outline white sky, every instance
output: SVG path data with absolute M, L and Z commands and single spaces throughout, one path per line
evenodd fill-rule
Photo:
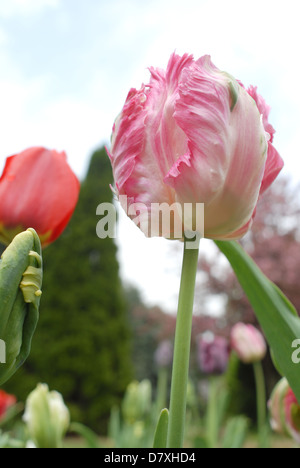
M 129 89 L 148 81 L 148 65 L 165 67 L 171 53 L 176 49 L 179 54 L 186 52 L 193 53 L 197 57 L 209 53 L 215 65 L 240 79 L 245 85 L 254 84 L 272 108 L 270 120 L 276 130 L 275 145 L 286 162 L 284 173 L 292 175 L 296 182 L 300 179 L 299 137 L 300 133 L 300 96 L 298 83 L 300 74 L 299 48 L 300 37 L 298 0 L 117 0 L 0 0 L 0 126 L 1 130 L 0 171 L 7 156 L 33 145 L 41 145 L 66 151 L 71 165 L 79 177 L 83 177 L 92 151 L 101 144 L 109 141 L 112 124 L 123 104 Z M 172 243 L 159 239 L 146 240 L 130 222 L 123 218 L 119 232 L 120 258 L 123 277 L 141 286 L 146 300 L 152 303 L 159 303 L 171 309 L 175 307 L 181 258 L 175 255 Z

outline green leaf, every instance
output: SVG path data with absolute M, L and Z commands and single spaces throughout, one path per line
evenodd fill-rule
M 84 425 L 80 423 L 74 422 L 75 423 L 71 423 L 69 430 L 69 431 L 77 434 L 83 437 L 85 440 L 88 446 L 88 448 L 92 449 L 96 449 L 100 448 L 100 441 L 98 435 L 96 434 L 90 429 Z
M 223 423 L 224 418 L 228 404 L 229 396 L 229 391 L 225 388 L 220 379 L 214 377 L 210 379 L 209 392 L 209 398 L 207 407 L 206 422 L 206 434 L 207 442 L 210 448 L 217 448 L 218 444 L 219 434 L 220 429 Z
M 21 403 L 19 403 L 7 409 L 6 413 L 0 418 L 0 429 L 4 427 L 7 423 L 9 423 L 18 416 L 24 411 L 24 405 Z
M 209 443 L 206 437 L 196 436 L 193 442 L 193 447 L 196 448 L 203 449 L 207 449 L 212 448 L 209 445 Z
M 222 448 L 231 448 L 229 449 L 236 448 L 234 449 L 242 448 L 246 438 L 249 424 L 248 419 L 244 416 L 237 416 L 230 419 L 227 423 L 225 428 L 224 433 L 222 444 Z
M 232 241 L 216 241 L 216 244 L 228 259 L 255 312 L 269 344 L 272 349 L 275 359 L 282 372 L 286 377 L 299 402 L 300 400 L 300 368 L 299 364 L 295 364 L 292 359 L 293 350 L 292 345 L 295 339 L 300 339 L 300 319 L 294 307 L 279 289 L 276 285 L 271 282 L 262 272 L 252 259 L 244 250 L 239 243 Z
M 167 437 L 168 429 L 169 417 L 169 413 L 168 409 L 163 409 L 161 412 L 158 422 L 154 438 L 153 448 L 157 449 L 160 448 L 166 448 L 167 446 Z

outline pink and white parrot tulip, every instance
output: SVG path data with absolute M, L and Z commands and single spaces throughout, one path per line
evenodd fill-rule
M 150 235 L 148 228 L 151 223 L 151 207 L 155 204 L 164 204 L 182 207 L 186 204 L 204 203 L 205 223 L 204 236 L 216 240 L 239 239 L 250 229 L 259 197 L 270 185 L 283 167 L 283 162 L 273 145 L 274 128 L 268 122 L 269 108 L 253 86 L 247 91 L 242 84 L 227 73 L 219 70 L 212 62 L 210 56 L 204 56 L 195 61 L 193 56 L 186 54 L 181 57 L 174 53 L 171 57 L 166 70 L 150 67 L 151 78 L 148 86 L 143 85 L 139 90 L 131 89 L 124 106 L 114 125 L 109 155 L 111 160 L 115 182 L 115 189 L 120 200 L 126 198 L 126 204 L 122 203 L 128 215 L 133 219 L 134 215 L 129 208 L 134 204 L 139 207 L 140 227 L 146 235 Z M 177 216 L 182 220 L 183 233 L 186 228 L 182 212 L 178 210 Z M 196 216 L 192 221 L 194 229 L 198 229 Z M 164 235 L 159 229 L 156 235 Z M 170 232 L 169 238 L 177 237 Z

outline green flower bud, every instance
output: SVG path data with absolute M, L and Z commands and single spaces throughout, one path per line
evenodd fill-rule
M 27 426 L 30 438 L 33 441 L 37 448 L 61 448 L 63 439 L 68 429 L 70 422 L 69 410 L 64 403 L 62 395 L 55 391 L 50 392 L 48 386 L 45 384 L 39 384 L 37 387 L 29 396 L 26 403 L 25 413 L 23 419 Z
M 150 413 L 151 409 L 151 395 L 152 393 L 151 382 L 146 379 L 141 382 L 133 381 L 128 385 L 122 405 L 122 410 L 125 420 L 131 424 L 135 422 L 143 419 Z
M 32 338 L 36 328 L 39 316 L 39 307 L 41 294 L 42 276 L 42 267 L 41 246 L 39 238 L 33 228 L 28 230 L 16 236 L 12 242 L 4 252 L 0 261 L 0 349 L 1 353 L 0 360 L 0 386 L 4 383 L 14 374 L 27 358 L 30 352 Z

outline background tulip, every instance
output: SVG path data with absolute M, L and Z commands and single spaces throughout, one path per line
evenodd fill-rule
M 202 373 L 209 374 L 221 374 L 225 372 L 227 368 L 229 357 L 229 345 L 227 340 L 223 337 L 219 336 L 215 336 L 211 334 L 205 334 L 200 336 L 198 342 L 198 360 L 200 369 Z
M 289 435 L 298 443 L 300 443 L 300 405 L 295 396 L 286 379 L 283 377 L 275 387 L 272 393 L 269 403 L 270 416 L 272 429 L 276 432 Z
M 14 395 L 10 395 L 5 392 L 6 391 L 0 390 L 0 420 L 4 417 L 8 409 L 16 404 L 16 398 Z
M 151 397 L 152 393 L 151 382 L 147 379 L 140 382 L 134 381 L 129 384 L 126 391 L 122 405 L 122 413 L 126 421 L 133 422 L 138 420 L 142 420 L 146 415 L 150 413 L 151 409 Z
M 64 437 L 68 429 L 70 422 L 69 410 L 64 403 L 62 395 L 55 391 L 50 392 L 48 386 L 45 384 L 39 384 L 35 390 L 30 394 L 26 402 L 25 413 L 23 419 L 27 426 L 29 434 L 31 439 L 38 448 L 60 448 Z
M 260 331 L 250 324 L 238 323 L 231 329 L 231 347 L 241 361 L 246 364 L 253 364 L 256 391 L 257 409 L 257 420 L 258 432 L 259 448 L 266 448 L 268 445 L 268 436 L 266 410 L 266 388 L 263 367 L 261 362 L 265 356 L 267 351 L 267 346 L 264 338 Z
M 185 203 L 205 203 L 205 237 L 219 240 L 239 238 L 245 234 L 251 225 L 259 195 L 271 184 L 282 168 L 283 162 L 272 144 L 274 131 L 268 122 L 269 109 L 262 98 L 257 94 L 256 88 L 250 88 L 249 92 L 230 75 L 221 71 L 213 65 L 209 56 L 205 56 L 196 61 L 186 54 L 181 57 L 173 53 L 166 70 L 150 67 L 151 77 L 150 84 L 138 90 L 131 88 L 122 111 L 114 124 L 110 154 L 117 194 L 127 196 L 126 213 L 134 219 L 147 236 L 154 232 L 163 235 L 160 227 L 152 226 L 153 216 L 151 204 L 155 203 L 172 205 L 178 202 L 181 208 L 174 216 L 181 219 L 184 231 L 188 228 L 182 215 Z M 201 230 L 194 213 L 188 224 L 195 230 Z M 132 204 L 139 204 L 138 216 L 129 212 Z
M 241 361 L 247 364 L 255 362 L 260 361 L 265 357 L 267 350 L 266 343 L 264 338 L 260 331 L 250 324 L 238 323 L 232 328 L 231 335 L 231 348 L 236 352 L 238 356 Z
M 35 147 L 26 150 L 16 155 L 7 158 L 5 167 L 0 180 L 0 241 L 8 244 L 16 234 L 30 227 L 34 228 L 40 237 L 43 247 L 54 241 L 62 232 L 71 218 L 77 202 L 79 193 L 79 182 L 66 160 L 66 154 L 40 147 Z
M 173 347 L 172 343 L 168 340 L 163 340 L 159 345 L 156 350 L 154 356 L 155 363 L 156 363 L 159 368 L 162 367 L 167 367 L 171 365 L 173 357 Z

